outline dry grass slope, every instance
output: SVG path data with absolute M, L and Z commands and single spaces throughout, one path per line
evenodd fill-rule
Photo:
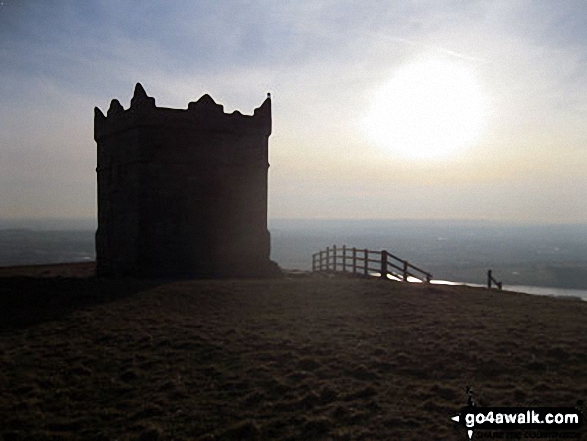
M 448 420 L 466 401 L 465 386 L 472 385 L 479 405 L 572 406 L 587 395 L 587 303 L 459 287 L 418 286 L 375 280 L 308 278 L 270 280 L 149 282 L 96 280 L 92 278 L 58 278 L 53 270 L 41 278 L 26 278 L 15 270 L 0 272 L 3 329 L 0 334 L 0 436 L 7 440 L 137 439 L 142 440 L 266 440 L 333 439 L 466 440 L 465 430 Z

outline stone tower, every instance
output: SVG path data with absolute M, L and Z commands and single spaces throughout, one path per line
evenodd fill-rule
M 131 275 L 145 277 L 269 277 L 281 275 L 279 267 L 270 260 L 270 237 L 267 226 L 268 137 L 271 133 L 271 101 L 269 97 L 249 116 L 236 111 L 228 115 L 208 94 L 189 104 L 187 110 L 156 107 L 154 98 L 148 96 L 141 85 L 137 84 L 129 107 L 126 111 L 116 99 L 112 100 L 106 116 L 99 109 L 95 108 L 94 135 L 97 146 L 98 224 L 96 235 L 97 275 Z

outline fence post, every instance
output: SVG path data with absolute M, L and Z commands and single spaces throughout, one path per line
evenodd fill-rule
M 356 251 L 357 251 L 355 247 L 353 247 L 352 252 L 353 266 L 353 270 L 352 271 L 354 275 L 357 271 L 357 262 Z
M 342 271 L 345 272 L 346 272 L 346 245 L 343 245 L 342 252 L 342 261 L 343 267 Z
M 382 250 L 381 253 L 381 278 L 383 279 L 387 279 L 387 252 L 386 250 Z
M 368 267 L 369 251 L 368 249 L 364 249 L 364 275 L 367 276 L 368 276 Z
M 405 261 L 403 263 L 403 281 L 407 281 L 408 279 L 408 263 L 409 262 Z
M 322 271 L 323 269 L 323 253 L 322 249 L 319 253 L 319 271 Z
M 312 272 L 315 272 L 316 270 L 316 254 L 313 254 L 312 257 Z
M 329 271 L 330 267 L 330 249 L 328 246 L 326 249 L 326 271 Z
M 333 269 L 336 273 L 337 269 L 337 250 L 336 245 L 333 245 Z
M 488 279 L 488 283 L 487 281 L 488 287 L 490 290 L 492 288 L 492 284 L 495 284 L 500 291 L 502 290 L 502 283 L 501 281 L 499 282 L 494 278 L 492 274 L 492 270 L 488 270 L 488 275 L 487 273 Z

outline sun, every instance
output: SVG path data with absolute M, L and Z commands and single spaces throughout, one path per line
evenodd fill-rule
M 486 117 L 486 99 L 471 67 L 446 60 L 429 59 L 404 66 L 397 71 L 390 81 L 379 89 L 365 118 L 364 123 L 367 134 L 378 145 L 388 150 L 391 154 L 407 159 L 446 159 L 454 156 L 465 148 L 472 145 L 481 133 Z

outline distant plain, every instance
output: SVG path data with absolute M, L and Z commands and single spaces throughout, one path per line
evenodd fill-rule
M 292 220 L 275 219 L 269 221 L 272 243 L 272 258 L 284 268 L 311 270 L 311 254 L 332 245 L 374 249 L 386 249 L 392 253 L 415 264 L 432 273 L 436 279 L 482 284 L 486 283 L 486 271 L 492 269 L 496 277 L 508 285 L 525 285 L 583 290 L 587 290 L 587 225 L 529 225 L 474 221 L 404 221 L 370 220 Z M 95 259 L 94 246 L 95 221 L 55 221 L 0 222 L 0 266 L 89 261 Z

